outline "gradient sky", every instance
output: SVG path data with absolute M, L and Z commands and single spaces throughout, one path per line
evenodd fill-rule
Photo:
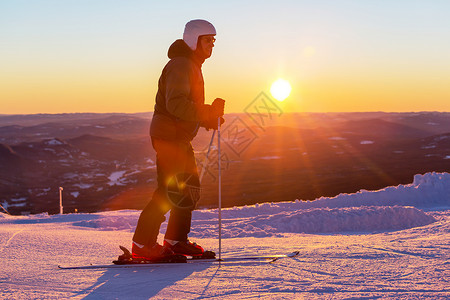
M 213 55 L 203 66 L 207 103 L 219 96 L 227 100 L 226 112 L 241 112 L 261 91 L 269 93 L 271 83 L 282 77 L 292 84 L 292 94 L 281 104 L 284 111 L 330 112 L 341 111 L 450 111 L 450 1 L 381 0 L 249 1 L 155 1 L 131 0 L 127 1 L 99 0 L 0 0 L 0 114 L 94 112 L 139 112 L 152 111 L 158 78 L 167 60 L 167 49 L 174 40 L 182 37 L 185 22 L 198 18 L 207 19 L 215 25 L 218 33 Z

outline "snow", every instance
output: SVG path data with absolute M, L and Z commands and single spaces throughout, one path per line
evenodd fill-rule
M 292 259 L 283 259 L 272 264 L 261 262 L 200 263 L 113 269 L 59 270 L 56 265 L 108 264 L 120 254 L 119 244 L 129 246 L 140 211 L 132 210 L 111 211 L 85 214 L 11 216 L 0 212 L 0 259 L 2 266 L 0 277 L 0 299 L 7 299 L 223 299 L 346 299 L 350 298 L 389 299 L 445 299 L 450 297 L 450 173 L 431 173 L 415 175 L 412 184 L 393 186 L 376 191 L 365 191 L 309 201 L 294 200 L 290 202 L 257 204 L 250 206 L 222 209 L 222 257 L 252 254 L 278 254 L 299 250 L 301 255 Z M 209 249 L 218 252 L 218 239 L 217 210 L 195 210 L 190 238 Z M 167 225 L 165 221 L 161 229 L 160 243 Z M 116 174 L 117 180 L 124 174 Z
M 22 202 L 27 200 L 27 199 L 26 197 L 23 197 L 19 198 L 13 198 L 12 197 L 11 202 Z
M 262 157 L 253 158 L 250 160 L 277 160 L 282 158 L 279 156 L 266 156 Z
M 26 197 L 23 197 L 19 198 L 14 198 L 10 199 L 11 204 L 4 206 L 5 209 L 8 209 L 10 207 L 24 207 L 28 204 L 26 202 L 27 198 Z
M 127 171 L 118 171 L 114 172 L 107 178 L 111 181 L 107 183 L 111 186 L 116 185 L 124 185 L 120 181 L 122 177 L 126 172 Z
M 339 141 L 346 140 L 346 138 L 341 137 L 337 136 L 335 137 L 330 137 L 329 140 Z
M 57 145 L 61 145 L 65 144 L 61 141 L 57 139 L 50 139 L 52 140 L 48 140 L 44 142 L 47 145 L 51 145 L 53 146 Z M 45 149 L 48 150 L 50 149 Z
M 24 207 L 28 204 L 26 202 L 27 198 L 26 197 L 22 197 L 20 198 L 11 198 L 9 202 L 9 204 L 7 201 L 0 203 L 0 205 L 4 208 L 0 208 L 0 211 L 8 210 L 11 207 Z
M 81 189 L 88 189 L 94 186 L 94 184 L 80 183 L 79 184 L 75 184 L 72 186 L 80 188 Z

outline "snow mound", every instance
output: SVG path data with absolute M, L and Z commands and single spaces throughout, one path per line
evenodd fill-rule
M 130 218 L 129 216 L 118 217 L 116 216 L 104 216 L 94 220 L 84 220 L 72 223 L 75 226 L 93 228 L 101 230 L 127 230 L 134 231 L 137 223 L 137 218 L 134 216 Z
M 356 193 L 350 194 L 344 193 L 340 194 L 335 197 L 322 197 L 312 201 L 307 201 L 297 200 L 294 202 L 288 202 L 266 203 L 249 206 L 236 207 L 229 209 L 223 209 L 223 215 L 225 218 L 231 215 L 234 217 L 245 217 L 252 212 L 255 214 L 272 214 L 289 210 L 296 210 L 316 208 L 336 208 L 372 206 L 410 206 L 426 210 L 438 210 L 450 208 L 450 173 L 439 173 L 431 172 L 423 175 L 419 174 L 415 175 L 414 180 L 412 184 L 393 186 L 387 187 L 381 190 L 373 191 L 362 190 Z M 207 212 L 201 211 L 202 215 L 198 216 L 200 218 L 210 218 Z
M 239 208 L 226 210 L 226 215 L 222 222 L 222 234 L 223 238 L 246 237 L 260 237 L 279 236 L 285 233 L 357 233 L 401 230 L 430 224 L 436 221 L 433 217 L 423 211 L 413 207 L 393 206 L 382 207 L 378 206 L 346 208 L 317 208 L 296 210 L 294 201 L 292 208 L 274 213 L 257 213 L 257 209 L 247 211 L 245 218 Z M 41 214 L 33 216 L 7 216 L 0 213 L 0 223 L 28 224 L 59 223 L 66 223 L 73 226 L 105 231 L 124 231 L 133 232 L 141 211 L 127 210 L 104 212 L 92 214 L 78 214 L 56 215 Z M 193 220 L 190 236 L 197 238 L 216 238 L 218 229 L 217 210 L 207 210 L 203 211 L 194 211 Z M 161 228 L 161 233 L 165 232 L 168 222 L 164 222 Z
M 243 219 L 227 219 L 223 224 L 222 234 L 224 238 L 243 237 L 264 237 L 271 236 L 283 233 L 319 233 L 370 232 L 400 230 L 431 224 L 436 221 L 433 217 L 428 215 L 423 211 L 413 207 L 404 207 L 400 206 L 386 207 L 370 206 L 372 207 L 334 208 L 317 208 L 295 211 L 287 211 L 271 215 L 262 215 L 250 217 Z M 204 223 L 195 224 L 194 220 L 195 225 L 190 235 L 201 238 L 212 238 L 217 235 L 217 229 L 215 224 L 211 224 L 210 228 Z
M 377 205 L 382 206 L 391 206 L 395 205 L 410 206 L 427 209 L 436 208 L 446 208 L 450 207 L 450 173 L 441 173 L 431 172 L 423 175 L 419 174 L 415 175 L 413 184 L 393 186 L 376 191 L 369 191 L 363 190 L 354 194 L 341 194 L 333 198 L 320 198 L 312 202 L 305 203 L 304 207 L 351 207 Z

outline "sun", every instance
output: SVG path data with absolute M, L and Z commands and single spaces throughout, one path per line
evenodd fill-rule
M 291 86 L 288 81 L 285 80 L 280 78 L 281 79 L 276 80 L 271 86 L 270 91 L 273 97 L 280 102 L 285 100 L 289 95 L 291 91 Z

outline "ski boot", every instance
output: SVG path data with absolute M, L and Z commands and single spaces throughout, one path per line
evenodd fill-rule
M 174 241 L 165 239 L 164 246 L 171 250 L 176 254 L 180 254 L 186 256 L 192 257 L 192 259 L 214 259 L 216 254 L 212 251 L 206 251 L 199 245 L 195 243 L 188 240 L 184 241 Z
M 156 244 L 152 247 L 145 246 L 141 247 L 133 243 L 131 252 L 123 246 L 119 246 L 123 253 L 123 254 L 119 256 L 117 260 L 113 261 L 114 264 L 141 264 L 164 263 L 186 263 L 187 261 L 186 256 L 174 253 L 174 252 L 167 248 L 158 244 Z

